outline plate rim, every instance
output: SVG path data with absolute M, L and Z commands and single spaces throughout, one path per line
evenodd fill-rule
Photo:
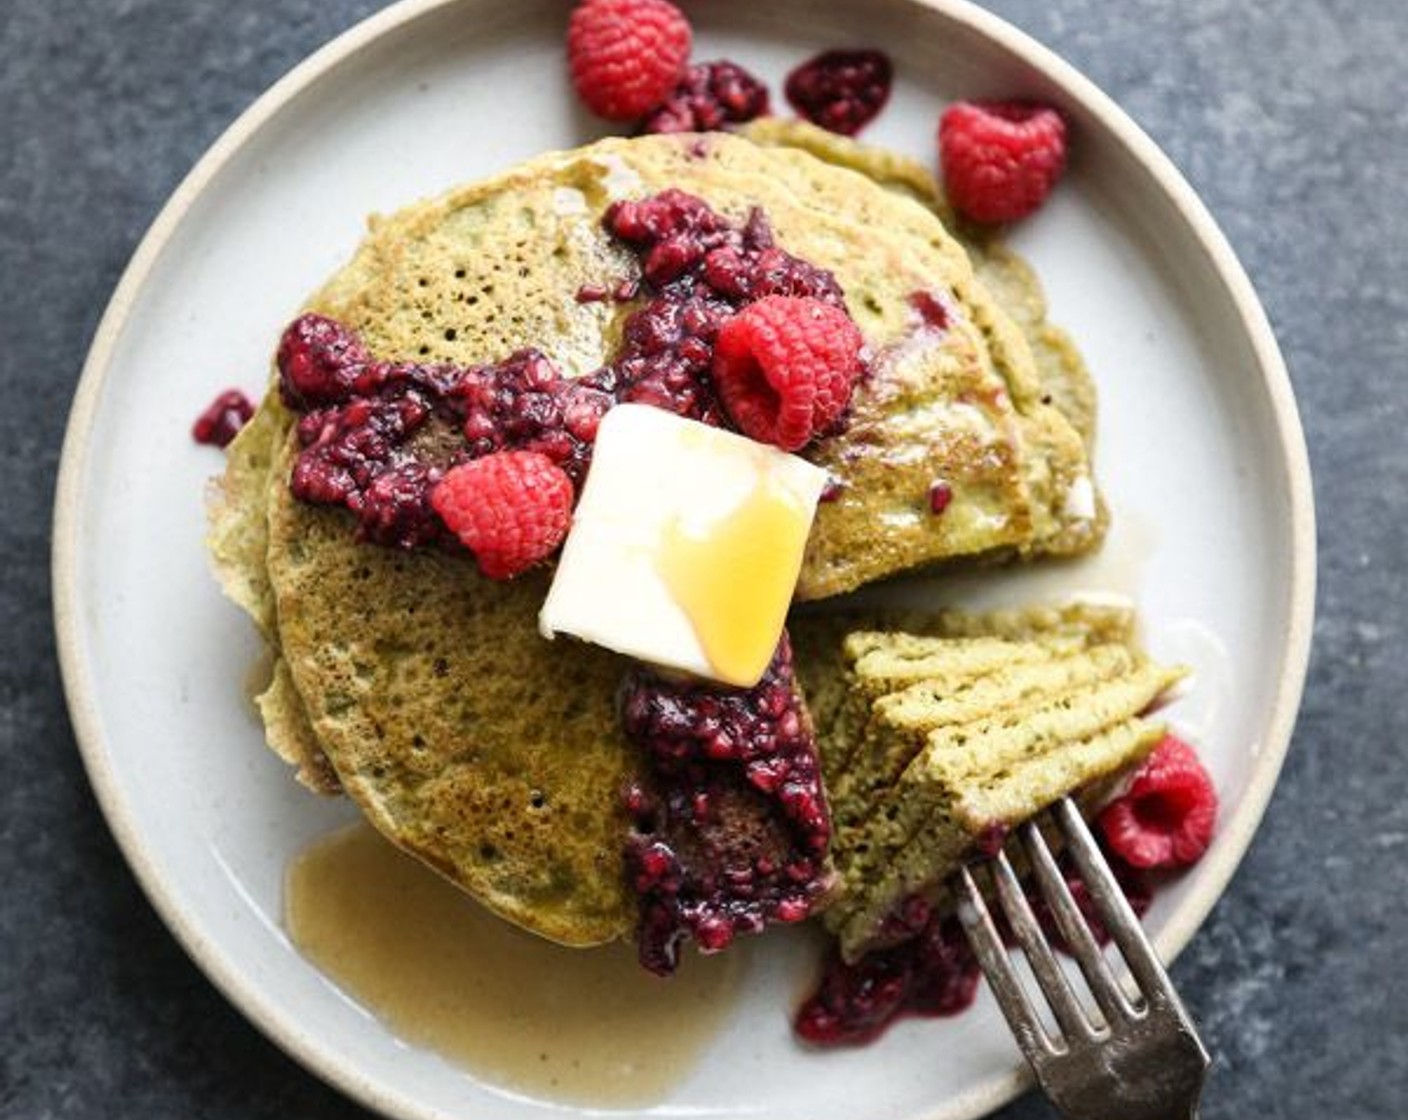
M 438 1120 L 435 1110 L 364 1075 L 332 1053 L 266 1000 L 258 985 L 221 954 L 198 924 L 188 919 L 159 870 L 131 810 L 117 792 L 114 770 L 84 661 L 78 578 L 81 494 L 98 402 L 133 305 L 166 245 L 210 182 L 289 102 L 376 41 L 461 0 L 399 0 L 346 29 L 293 67 L 246 108 L 203 153 L 160 209 L 130 258 L 95 330 L 71 404 L 61 451 L 52 522 L 51 593 L 60 673 L 72 727 L 90 785 L 113 837 L 152 907 L 194 963 L 244 1017 L 305 1069 L 366 1107 L 406 1120 Z M 1290 577 L 1286 586 L 1282 664 L 1262 742 L 1244 794 L 1219 829 L 1220 843 L 1203 862 L 1201 884 L 1183 902 L 1153 941 L 1165 962 L 1176 958 L 1219 900 L 1248 849 L 1277 782 L 1294 730 L 1308 666 L 1315 608 L 1317 554 L 1313 492 L 1307 448 L 1286 363 L 1252 284 L 1221 228 L 1176 165 L 1119 105 L 1076 67 L 1017 27 L 969 0 L 901 0 L 929 10 L 1008 52 L 1080 105 L 1155 182 L 1183 220 L 1237 313 L 1269 400 L 1280 469 L 1289 485 Z M 1025 1066 L 1016 1066 L 941 1104 L 915 1120 L 973 1120 L 1007 1103 L 1034 1083 Z

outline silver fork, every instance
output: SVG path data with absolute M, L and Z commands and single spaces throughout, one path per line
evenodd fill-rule
M 1049 812 L 1090 894 L 1098 914 L 1128 966 L 1138 994 L 1131 1000 L 1087 925 L 1036 822 L 1027 822 L 1017 830 L 1035 881 L 1094 998 L 1098 1016 L 1081 1002 L 1043 933 L 1007 856 L 1000 851 L 990 862 L 993 891 L 1058 1028 L 1053 1034 L 1043 1023 L 1015 968 L 972 870 L 964 867 L 951 878 L 960 921 L 988 982 L 1042 1089 L 1068 1120 L 1196 1120 L 1197 1106 L 1210 1059 L 1179 997 L 1074 803 L 1062 798 Z

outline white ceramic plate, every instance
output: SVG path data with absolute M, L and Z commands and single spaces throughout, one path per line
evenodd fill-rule
M 54 540 L 57 622 L 68 696 L 87 767 L 114 832 L 158 910 L 205 971 L 250 1018 L 310 1068 L 366 1104 L 399 1117 L 537 1116 L 561 1107 L 504 1095 L 426 1052 L 404 1047 L 297 955 L 280 926 L 282 876 L 291 856 L 350 812 L 305 794 L 260 743 L 241 685 L 258 645 L 250 625 L 218 594 L 202 553 L 202 488 L 220 458 L 189 441 L 189 423 L 214 392 L 232 383 L 259 388 L 273 341 L 300 301 L 351 253 L 369 211 L 387 210 L 541 151 L 584 142 L 597 128 L 572 105 L 561 71 L 563 3 L 544 0 L 407 0 L 354 29 L 288 75 L 230 129 L 180 187 L 140 247 L 98 331 L 72 413 L 60 480 Z M 1193 663 L 1198 684 L 1171 714 L 1203 747 L 1225 807 L 1210 856 L 1159 898 L 1147 921 L 1165 955 L 1182 947 L 1224 888 L 1265 806 L 1290 735 L 1307 657 L 1313 594 L 1313 518 L 1304 446 L 1283 364 L 1249 283 L 1212 221 L 1172 165 L 1103 94 L 1058 59 L 1003 23 L 958 0 L 897 0 L 841 4 L 711 1 L 693 6 L 701 57 L 733 56 L 777 85 L 790 67 L 825 45 L 876 45 L 892 53 L 900 76 L 894 100 L 866 138 L 929 159 L 939 107 L 953 96 L 1029 94 L 1061 103 L 1075 126 L 1074 168 L 1049 205 L 1013 238 L 1046 280 L 1055 319 L 1075 332 L 1103 394 L 1098 471 L 1114 513 L 1114 531 L 1102 556 L 1077 565 L 945 583 L 945 598 L 977 603 L 1097 589 L 1135 595 L 1154 654 Z M 1024 1083 L 1016 1050 L 988 999 L 957 1020 L 904 1022 L 873 1047 L 830 1054 L 804 1051 L 790 1037 L 784 1012 L 799 966 L 785 940 L 764 949 L 747 998 L 696 1069 L 653 1113 L 807 1118 L 974 1117 L 1014 1095 Z

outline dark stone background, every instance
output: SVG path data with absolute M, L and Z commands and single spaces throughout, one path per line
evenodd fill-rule
M 990 5 L 1076 64 L 1118 100 L 1182 166 L 1225 229 L 1259 289 L 1289 360 L 1311 447 L 1321 528 L 1320 605 L 1311 675 L 1295 743 L 1265 822 L 1231 889 L 1173 970 L 1217 1058 L 1204 1118 L 1376 1120 L 1408 1114 L 1408 983 L 1405 979 L 1408 816 L 1402 772 L 1408 688 L 1404 651 L 1408 446 L 1401 437 L 1408 314 L 1408 5 L 1402 0 L 1125 0 L 998 0 Z M 321 1118 L 364 1115 L 287 1059 L 223 1001 L 157 921 L 114 846 L 86 783 L 65 714 L 51 633 L 47 552 L 53 484 L 67 405 L 98 316 L 141 233 L 192 162 L 257 94 L 301 57 L 380 5 L 362 0 L 0 0 L 0 693 L 0 1116 L 13 1120 L 92 1117 Z M 1000 1114 L 1009 1120 L 1051 1115 L 1031 1097 Z

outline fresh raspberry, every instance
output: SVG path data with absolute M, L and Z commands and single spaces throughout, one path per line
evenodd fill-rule
M 770 105 L 769 91 L 762 81 L 738 64 L 724 60 L 689 65 L 678 83 L 660 105 L 641 124 L 642 133 L 669 133 L 717 131 L 729 125 L 745 123 L 768 113 Z
M 849 403 L 852 391 L 862 368 L 860 331 L 844 310 L 815 298 L 773 295 L 750 304 L 722 324 L 717 339 L 712 369 L 717 390 L 732 420 L 746 435 L 789 451 L 797 451 L 839 419 Z
M 1192 746 L 1168 735 L 1138 770 L 1127 793 L 1108 806 L 1099 816 L 1099 825 L 1110 848 L 1132 866 L 1142 868 L 1186 866 L 1198 860 L 1207 849 L 1213 832 L 1218 802 L 1213 784 Z
M 637 120 L 666 100 L 684 73 L 691 46 L 692 32 L 684 14 L 667 0 L 584 0 L 573 12 L 568 27 L 568 61 L 574 87 L 586 106 L 600 116 L 614 120 Z
M 544 454 L 526 451 L 506 451 L 493 453 L 451 469 L 431 491 L 430 503 L 446 525 L 477 558 L 483 574 L 493 579 L 509 579 L 548 558 L 565 539 L 570 525 L 574 492 L 570 477 Z
M 1066 154 L 1066 126 L 1061 114 L 1052 107 L 1026 102 L 957 102 L 944 111 L 940 121 L 939 144 L 944 183 L 949 202 L 962 214 L 975 221 L 989 223 L 1014 221 L 1033 213 L 1043 202 L 1064 169 Z
M 844 135 L 855 135 L 879 113 L 889 99 L 894 70 L 888 56 L 876 50 L 830 50 L 816 56 L 792 71 L 786 79 L 784 91 L 789 102 L 800 116 L 824 129 Z

